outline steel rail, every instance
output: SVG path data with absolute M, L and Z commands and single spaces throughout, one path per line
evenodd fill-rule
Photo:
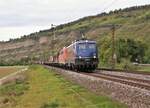
M 116 82 L 128 85 L 135 87 L 137 87 L 143 89 L 150 90 L 150 85 L 149 84 L 139 83 L 140 80 L 133 78 L 132 80 L 129 78 L 122 77 L 124 78 L 120 77 L 121 78 L 117 77 L 112 76 L 114 75 L 110 76 L 112 75 L 106 75 L 108 74 L 104 75 L 106 74 L 96 73 L 88 73 L 82 72 L 82 74 L 95 77 L 97 78 L 101 78 L 107 80 Z

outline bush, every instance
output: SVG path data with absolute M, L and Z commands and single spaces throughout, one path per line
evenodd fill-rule
M 136 66 L 132 63 L 131 63 L 129 59 L 122 59 L 121 62 L 121 68 L 127 70 L 137 70 L 137 66 Z

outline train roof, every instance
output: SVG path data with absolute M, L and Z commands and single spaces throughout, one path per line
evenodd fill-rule
M 73 45 L 74 44 L 83 43 L 87 42 L 85 43 L 96 43 L 96 41 L 90 40 L 78 40 L 72 43 L 72 44 L 67 47 L 67 48 Z
M 92 43 L 96 43 L 96 41 L 90 40 L 80 40 L 73 43 L 84 43 L 86 42 L 89 43 L 87 42 Z

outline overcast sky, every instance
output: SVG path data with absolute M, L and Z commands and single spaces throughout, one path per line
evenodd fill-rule
M 98 14 L 105 11 L 107 12 L 111 10 L 122 8 L 139 5 L 150 4 L 150 0 L 0 0 L 0 41 L 3 40 L 9 40 L 9 38 L 14 38 L 19 37 L 23 35 L 27 35 L 27 34 L 41 30 L 50 28 L 52 23 L 53 24 L 57 25 L 61 24 L 76 20 L 79 18 L 85 17 L 86 16 Z

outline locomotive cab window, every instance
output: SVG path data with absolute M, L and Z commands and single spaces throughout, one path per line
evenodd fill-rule
M 81 43 L 78 45 L 79 49 L 79 50 L 92 49 L 96 49 L 96 44 L 94 43 Z
M 96 49 L 96 45 L 92 43 L 93 44 L 89 44 L 88 47 L 90 49 Z
M 82 50 L 86 49 L 86 44 L 84 43 L 80 44 L 82 43 L 79 44 L 79 49 Z

